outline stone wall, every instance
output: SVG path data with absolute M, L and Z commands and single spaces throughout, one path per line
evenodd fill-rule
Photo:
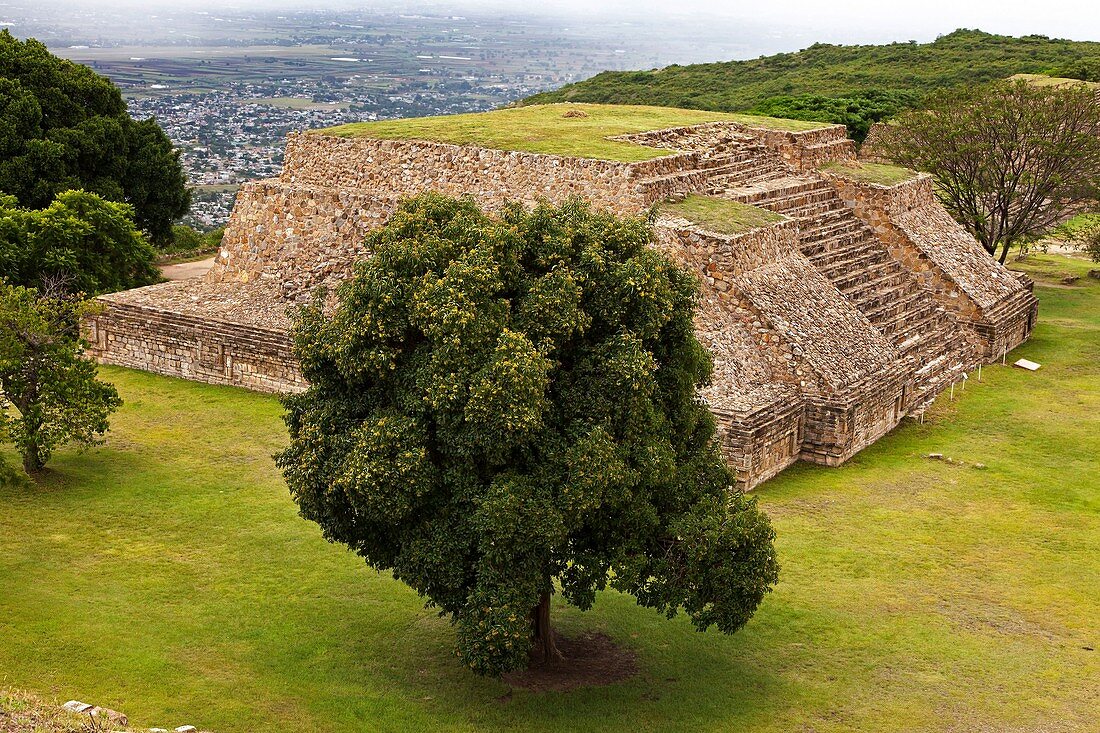
M 779 156 L 782 161 L 796 171 L 815 170 L 825 163 L 838 160 L 854 160 L 856 156 L 855 144 L 847 136 L 845 126 L 831 125 L 804 131 L 793 131 L 722 121 L 619 136 L 614 139 L 660 148 L 701 152 L 709 155 L 723 150 L 734 144 L 752 141 L 761 144 Z
M 907 397 L 912 381 L 899 361 L 847 388 L 842 393 L 815 396 L 808 399 L 805 418 L 806 428 L 802 446 L 801 459 L 811 462 L 831 466 L 840 465 L 890 431 L 905 417 Z
M 653 202 L 647 198 L 645 182 L 673 174 L 690 172 L 698 167 L 697 153 L 674 154 L 635 163 L 626 163 L 514 151 L 507 151 L 413 140 L 383 140 L 367 138 L 344 138 L 312 133 L 293 133 L 288 136 L 282 183 L 367 191 L 379 197 L 408 197 L 431 191 L 453 196 L 471 195 L 484 207 L 495 208 L 508 200 L 531 204 L 541 197 L 558 203 L 572 196 L 585 196 L 595 207 L 610 209 L 621 214 L 637 214 Z
M 798 132 L 767 129 L 757 131 L 763 142 L 778 153 L 789 166 L 797 171 L 813 171 L 828 162 L 836 161 L 855 160 L 856 150 L 854 142 L 847 138 L 846 128 L 840 124 L 827 127 Z
M 107 302 L 103 311 L 85 322 L 85 337 L 90 344 L 89 355 L 98 361 L 206 383 L 238 386 L 261 392 L 282 393 L 301 391 L 306 387 L 292 352 L 290 337 L 286 331 L 273 331 L 165 310 Z
M 875 232 L 895 260 L 916 276 L 924 288 L 933 293 L 939 302 L 973 328 L 982 339 L 985 359 L 993 359 L 1027 339 L 1034 321 L 1038 303 L 1029 292 L 1022 288 L 1016 276 L 993 259 L 962 226 L 955 222 L 935 197 L 931 175 L 921 174 L 910 180 L 891 186 L 856 181 L 841 174 L 827 174 L 846 205 Z
M 800 459 L 804 438 L 805 404 L 799 394 L 793 392 L 780 397 L 752 412 L 727 412 L 719 408 L 712 408 L 717 422 L 717 436 L 722 455 L 735 474 L 738 488 L 749 489 L 769 479 Z
M 239 190 L 232 215 L 213 267 L 206 276 L 209 282 L 248 282 L 263 278 L 278 282 L 288 296 L 294 296 L 320 282 L 345 275 L 354 261 L 365 254 L 363 240 L 371 229 L 380 227 L 396 205 L 396 197 L 382 197 L 362 191 L 310 185 L 289 185 L 279 181 L 269 180 L 245 184 Z
M 684 258 L 699 268 L 706 284 L 721 291 L 727 291 L 732 277 L 768 264 L 798 252 L 798 231 L 795 222 L 785 221 L 733 235 L 725 235 L 709 231 L 687 220 L 664 215 L 657 223 L 656 229 L 661 248 L 666 251 L 682 253 Z
M 114 364 L 207 383 L 233 385 L 264 392 L 295 392 L 306 388 L 292 352 L 286 306 L 273 286 L 260 282 L 247 284 L 227 283 L 207 283 L 195 280 L 171 282 L 97 297 L 100 312 L 84 321 L 84 335 L 90 345 L 89 354 L 101 363 Z

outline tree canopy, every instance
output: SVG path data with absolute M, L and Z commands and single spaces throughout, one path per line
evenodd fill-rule
M 714 418 L 695 395 L 712 370 L 709 357 L 693 333 L 697 281 L 647 245 L 653 235 L 647 221 L 594 212 L 576 200 L 563 206 L 507 207 L 499 218 L 489 217 L 468 201 L 425 195 L 402 204 L 386 226 L 367 239 L 373 255 L 340 290 L 335 312 L 327 315 L 322 295 L 297 315 L 294 347 L 310 389 L 285 400 L 291 444 L 277 459 L 303 516 L 318 523 L 327 539 L 345 543 L 376 568 L 390 570 L 455 621 L 459 656 L 478 673 L 497 674 L 554 653 L 548 619 L 549 599 L 557 584 L 566 601 L 586 610 L 609 585 L 670 616 L 683 608 L 700 631 L 712 626 L 730 634 L 743 626 L 778 578 L 772 527 L 754 500 L 731 490 L 732 478 L 716 447 Z
M 12 442 L 21 453 L 25 470 L 32 474 L 42 469 L 55 448 L 67 443 L 94 444 L 108 428 L 108 416 L 122 404 L 114 387 L 97 379 L 96 364 L 83 357 L 84 343 L 80 338 L 77 324 L 92 305 L 77 299 L 41 294 L 33 289 L 9 286 L 0 282 L 0 438 Z
M 1095 201 L 1100 193 L 1100 108 L 1093 90 L 1084 86 L 1059 87 L 1034 85 L 1024 81 L 1000 81 L 985 85 L 944 90 L 930 97 L 925 109 L 908 112 L 884 127 L 875 152 L 905 166 L 932 173 L 945 206 L 987 250 L 1004 262 L 1011 244 L 1048 231 L 1078 204 Z
M 154 120 L 136 121 L 130 118 L 119 88 L 87 67 L 51 55 L 43 44 L 33 39 L 20 41 L 6 30 L 0 31 L 0 191 L 13 195 L 27 208 L 44 208 L 61 192 L 81 188 L 113 201 L 133 204 L 137 224 L 157 242 L 170 240 L 172 222 L 187 213 L 191 198 L 177 152 Z
M 61 194 L 45 209 L 26 209 L 19 206 L 15 197 L 0 194 L 0 275 L 10 285 L 20 285 L 37 288 L 62 289 L 68 292 L 92 295 L 151 284 L 159 280 L 159 272 L 153 264 L 155 252 L 142 234 L 135 229 L 132 206 L 107 201 L 94 194 L 81 191 L 69 191 Z

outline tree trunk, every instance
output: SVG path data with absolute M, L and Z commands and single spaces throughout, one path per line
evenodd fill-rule
M 37 444 L 32 443 L 24 449 L 22 456 L 24 471 L 29 474 L 34 474 L 42 470 L 44 466 L 44 462 L 41 457 Z
M 555 644 L 551 626 L 550 611 L 551 592 L 547 591 L 541 596 L 540 604 L 531 612 L 533 637 L 532 654 L 532 661 L 543 665 L 561 661 L 565 659 Z

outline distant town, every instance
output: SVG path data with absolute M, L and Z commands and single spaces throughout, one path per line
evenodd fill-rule
M 668 63 L 753 54 L 757 49 L 751 27 L 737 34 L 700 32 L 698 27 L 593 20 L 575 25 L 516 12 L 506 17 L 357 11 L 250 12 L 227 9 L 224 15 L 188 10 L 139 12 L 5 5 L 2 24 L 18 36 L 39 38 L 55 53 L 88 65 L 120 86 L 134 118 L 155 117 L 178 147 L 193 190 L 193 208 L 184 222 L 205 231 L 225 224 L 240 183 L 279 174 L 284 137 L 291 131 L 365 120 L 481 111 L 609 69 L 650 68 Z

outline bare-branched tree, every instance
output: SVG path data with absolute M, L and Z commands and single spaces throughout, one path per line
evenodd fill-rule
M 934 94 L 923 109 L 905 113 L 884 128 L 876 149 L 897 163 L 933 174 L 943 203 L 991 254 L 1003 263 L 1012 244 L 1044 232 L 1077 207 L 1096 199 L 1100 190 L 1100 104 L 1094 91 L 1087 86 L 1043 87 L 1020 81 L 1004 81 L 982 86 L 953 89 Z

